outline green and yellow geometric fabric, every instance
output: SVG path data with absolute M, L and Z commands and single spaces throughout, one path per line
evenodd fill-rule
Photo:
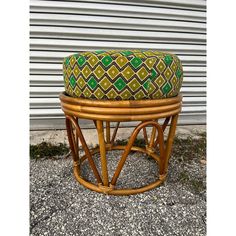
M 67 94 L 73 97 L 77 97 L 104 100 L 130 100 L 153 99 L 172 97 L 178 94 L 182 84 L 183 78 L 183 71 L 181 63 L 177 56 L 169 53 L 161 52 L 154 50 L 112 50 L 106 51 L 83 52 L 75 54 L 65 58 L 63 64 L 63 70 L 65 89 Z

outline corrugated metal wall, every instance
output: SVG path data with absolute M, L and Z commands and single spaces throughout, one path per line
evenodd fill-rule
M 120 1 L 111 0 L 97 1 L 87 0 L 59 1 L 30 0 L 30 7 L 30 122 L 31 130 L 42 129 L 51 129 L 64 128 L 63 114 L 60 108 L 58 96 L 59 92 L 63 91 L 62 63 L 63 57 L 79 51 L 103 49 L 156 49 L 173 52 L 179 56 L 182 61 L 184 69 L 184 79 L 182 93 L 184 97 L 183 110 L 179 122 L 181 124 L 205 124 L 206 120 L 206 1 L 200 0 L 151 0 Z M 88 123 L 82 122 L 84 127 L 90 127 Z

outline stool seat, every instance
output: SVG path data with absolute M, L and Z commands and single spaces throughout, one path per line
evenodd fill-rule
M 106 51 L 82 52 L 66 57 L 63 62 L 63 68 L 65 88 L 65 92 L 60 94 L 61 107 L 65 115 L 66 128 L 72 156 L 73 158 L 73 169 L 76 180 L 84 186 L 90 189 L 104 194 L 121 195 L 127 195 L 140 193 L 154 188 L 161 185 L 166 179 L 169 160 L 179 113 L 180 113 L 182 104 L 182 97 L 179 93 L 183 79 L 183 72 L 181 63 L 177 56 L 169 53 L 147 50 L 112 50 Z M 147 155 L 155 160 L 155 162 L 158 166 L 157 171 L 157 179 L 153 182 L 144 186 L 125 188 L 116 185 L 128 156 L 132 152 L 139 152 Z M 80 119 L 92 120 L 97 133 L 99 147 L 90 148 L 87 144 L 80 127 Z M 121 145 L 116 142 L 116 137 L 121 122 L 129 122 L 134 121 L 139 122 L 132 132 L 128 140 L 126 145 Z M 124 150 L 112 176 L 111 177 L 106 153 L 113 150 Z M 83 164 L 86 160 L 95 178 L 92 182 L 82 172 Z M 145 146 L 139 146 L 134 143 L 141 131 L 143 134 Z M 94 159 L 99 156 L 101 171 L 98 171 L 97 165 Z M 148 138 L 147 127 L 152 128 L 150 138 Z M 111 133 L 111 123 L 117 123 Z M 169 123 L 168 134 L 164 136 L 164 133 Z M 84 150 L 84 156 L 79 155 L 79 150 Z M 97 153 L 101 155 L 94 155 Z
M 106 51 L 83 52 L 71 55 L 65 58 L 63 64 L 63 70 L 65 89 L 66 92 L 69 96 L 83 98 L 98 100 L 133 100 L 158 99 L 174 97 L 178 95 L 183 81 L 183 71 L 181 63 L 177 56 L 173 54 L 154 50 L 112 50 Z

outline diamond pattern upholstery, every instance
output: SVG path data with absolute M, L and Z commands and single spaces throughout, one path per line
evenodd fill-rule
M 176 55 L 169 53 L 161 52 L 154 50 L 112 50 L 106 51 L 83 52 L 71 55 L 65 58 L 63 64 L 63 70 L 65 89 L 66 93 L 73 97 L 107 100 L 130 100 L 153 99 L 158 99 L 172 97 L 178 94 L 182 84 L 183 78 L 183 71 L 181 63 Z

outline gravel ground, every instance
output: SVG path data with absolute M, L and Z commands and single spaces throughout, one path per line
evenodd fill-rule
M 82 186 L 74 179 L 72 171 L 72 162 L 70 158 L 64 159 L 57 159 L 31 160 L 30 165 L 30 235 L 85 235 L 91 236 L 102 235 L 123 236 L 142 235 L 169 236 L 206 235 L 206 164 L 198 158 L 191 158 L 187 161 L 175 156 L 172 156 L 169 167 L 169 173 L 166 183 L 160 187 L 142 194 L 127 196 L 112 196 L 100 194 L 86 189 Z M 142 186 L 155 180 L 158 174 L 158 171 L 154 161 L 143 154 L 137 153 L 131 153 L 122 171 L 116 186 L 135 187 Z M 122 151 L 111 151 L 108 156 L 109 170 L 114 170 Z M 93 180 L 88 164 L 85 162 L 82 174 L 86 179 Z M 97 157 L 94 161 L 99 165 Z

